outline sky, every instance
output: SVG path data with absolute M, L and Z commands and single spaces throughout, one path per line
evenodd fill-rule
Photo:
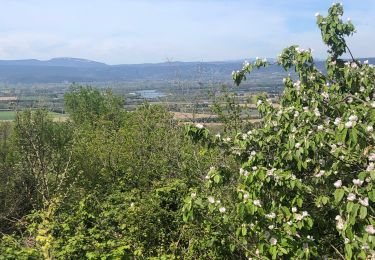
M 90 59 L 112 64 L 152 63 L 170 61 L 211 61 L 234 60 L 256 57 L 274 58 L 287 46 L 297 44 L 304 48 L 313 48 L 316 58 L 325 58 L 326 48 L 321 42 L 320 33 L 315 22 L 315 12 L 325 15 L 332 1 L 312 0 L 133 0 L 0 0 L 0 59 L 38 59 L 45 60 L 56 57 L 70 57 Z M 357 57 L 375 57 L 375 0 L 342 0 L 345 10 L 344 19 L 351 18 L 358 32 L 348 42 L 353 54 Z

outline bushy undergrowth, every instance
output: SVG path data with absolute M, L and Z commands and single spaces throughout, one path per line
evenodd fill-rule
M 0 129 L 0 259 L 106 259 L 151 258 L 254 259 L 349 258 L 371 259 L 375 257 L 374 182 L 375 146 L 374 142 L 375 102 L 374 98 L 375 72 L 373 65 L 353 59 L 345 60 L 340 58 L 348 49 L 344 37 L 352 35 L 355 29 L 351 22 L 344 23 L 341 19 L 343 8 L 340 4 L 333 4 L 325 18 L 317 13 L 317 22 L 329 51 L 325 74 L 316 68 L 311 51 L 294 46 L 284 49 L 276 62 L 286 70 L 295 69 L 298 78 L 286 77 L 284 92 L 278 109 L 263 95 L 258 98 L 257 107 L 263 118 L 262 124 L 242 133 L 250 125 L 239 117 L 241 112 L 230 97 L 225 112 L 220 108 L 221 116 L 227 120 L 225 136 L 211 134 L 203 125 L 179 125 L 163 107 L 145 104 L 133 112 L 124 112 L 122 100 L 108 91 L 102 93 L 89 87 L 74 86 L 64 99 L 72 122 L 54 123 L 44 111 L 26 111 L 18 115 L 14 124 L 3 124 Z M 246 61 L 242 70 L 233 73 L 234 82 L 239 85 L 253 69 L 269 66 L 267 60 L 257 59 L 252 65 Z

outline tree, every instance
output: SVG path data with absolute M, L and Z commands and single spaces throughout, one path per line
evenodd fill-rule
M 232 141 L 225 138 L 221 141 L 228 144 L 226 149 L 230 152 L 235 152 L 242 166 L 237 172 L 238 180 L 236 187 L 232 187 L 232 201 L 229 196 L 219 202 L 211 198 L 219 199 L 213 187 L 230 185 L 222 178 L 225 174 L 219 169 L 212 169 L 207 176 L 207 189 L 201 189 L 201 196 L 186 198 L 185 217 L 204 227 L 216 225 L 222 234 L 228 238 L 220 246 L 229 250 L 234 254 L 260 258 L 267 256 L 273 258 L 296 258 L 326 256 L 336 258 L 374 258 L 375 236 L 374 204 L 375 200 L 374 182 L 375 178 L 374 164 L 375 158 L 375 148 L 373 128 L 375 121 L 375 71 L 373 66 L 366 61 L 362 63 L 356 59 L 344 60 L 339 57 L 347 51 L 350 52 L 344 37 L 352 35 L 355 30 L 352 22 L 342 22 L 343 8 L 341 4 L 333 4 L 328 11 L 328 16 L 317 15 L 317 23 L 321 31 L 323 40 L 329 48 L 329 55 L 326 62 L 327 73 L 323 73 L 316 68 L 311 51 L 294 46 L 284 49 L 278 60 L 278 64 L 286 70 L 294 68 L 299 80 L 293 80 L 290 76 L 284 79 L 285 90 L 281 99 L 281 107 L 277 110 L 264 95 L 259 97 L 257 104 L 259 111 L 263 117 L 263 126 L 238 136 Z M 238 86 L 253 69 L 269 66 L 267 60 L 257 59 L 253 64 L 245 63 L 242 70 L 232 74 L 235 82 Z

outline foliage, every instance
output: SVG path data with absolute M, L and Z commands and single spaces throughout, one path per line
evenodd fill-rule
M 264 95 L 258 96 L 257 107 L 264 120 L 260 126 L 249 129 L 241 107 L 230 95 L 224 96 L 225 104 L 216 108 L 228 125 L 224 137 L 220 134 L 213 135 L 202 124 L 180 125 L 164 107 L 145 104 L 130 113 L 123 110 L 123 100 L 109 91 L 101 92 L 90 87 L 72 86 L 71 91 L 65 95 L 66 108 L 72 121 L 53 122 L 46 111 L 40 110 L 19 113 L 15 122 L 0 124 L 0 259 L 114 259 L 155 258 L 167 259 L 184 258 L 192 259 L 305 258 L 374 258 L 375 234 L 374 208 L 375 150 L 373 126 L 375 122 L 375 70 L 372 65 L 353 59 L 348 61 L 340 58 L 348 49 L 344 37 L 354 33 L 354 26 L 341 20 L 343 10 L 341 4 L 334 4 L 329 10 L 327 18 L 317 14 L 317 22 L 330 54 L 326 63 L 327 70 L 324 74 L 316 68 L 311 51 L 294 46 L 284 49 L 277 63 L 286 70 L 295 69 L 298 80 L 289 76 L 284 79 L 285 89 L 278 109 Z M 238 86 L 254 68 L 269 67 L 269 61 L 258 59 L 252 64 L 245 62 L 243 70 L 232 73 L 234 81 Z
M 348 49 L 344 39 L 344 35 L 349 35 L 355 30 L 351 22 L 345 23 L 340 19 L 343 12 L 341 4 L 335 4 L 330 8 L 327 18 L 318 14 L 317 21 L 321 29 L 324 42 L 328 45 L 330 55 L 327 60 L 327 73 L 325 74 L 316 69 L 311 51 L 294 46 L 284 49 L 277 62 L 286 70 L 293 67 L 299 79 L 294 81 L 290 76 L 284 79 L 285 89 L 281 101 L 281 108 L 276 110 L 265 96 L 260 96 L 257 103 L 258 109 L 263 116 L 263 126 L 243 134 L 239 134 L 227 149 L 238 154 L 238 159 L 243 165 L 238 171 L 238 180 L 235 187 L 230 179 L 225 181 L 225 173 L 220 169 L 212 169 L 207 176 L 207 188 L 203 190 L 201 196 L 187 199 L 185 207 L 185 219 L 201 225 L 205 228 L 213 225 L 222 226 L 222 236 L 234 237 L 222 245 L 228 248 L 235 254 L 243 254 L 248 257 L 293 258 L 316 257 L 324 255 L 329 257 L 362 258 L 374 257 L 375 240 L 374 233 L 374 183 L 375 175 L 374 166 L 375 154 L 373 129 L 375 120 L 375 106 L 374 95 L 375 73 L 373 66 L 356 60 L 346 61 L 338 58 Z M 240 71 L 233 73 L 234 81 L 239 85 L 254 68 L 265 67 L 269 65 L 268 61 L 257 59 L 254 64 L 245 63 L 244 68 Z M 231 195 L 237 199 L 217 201 L 217 194 L 214 187 L 219 185 L 223 187 L 232 187 Z

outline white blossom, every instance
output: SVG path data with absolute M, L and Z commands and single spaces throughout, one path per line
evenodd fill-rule
M 354 201 L 356 199 L 356 195 L 353 193 L 349 193 L 347 197 L 347 200 L 350 201 Z
M 214 136 L 217 138 L 221 138 L 221 137 L 220 133 L 219 133 Z
M 373 132 L 373 126 L 367 126 L 366 130 L 368 131 L 366 132 Z
M 262 100 L 258 100 L 257 102 L 257 106 L 261 105 L 262 104 Z
M 336 216 L 336 220 L 337 220 L 336 226 L 338 230 L 342 230 L 343 229 L 345 225 L 345 221 L 343 220 L 341 216 Z
M 244 200 L 247 200 L 249 198 L 249 194 L 247 193 L 246 192 L 243 196 Z
M 368 198 L 366 197 L 363 199 L 359 198 L 358 200 L 361 205 L 367 207 L 369 204 Z
M 253 203 L 255 206 L 261 207 L 261 201 L 259 200 L 254 200 Z
M 309 215 L 307 211 L 303 211 L 302 213 L 302 217 L 305 217 Z
M 366 171 L 370 172 L 370 171 L 374 170 L 374 163 L 373 162 L 369 163 L 369 164 L 366 170 Z
M 368 157 L 369 161 L 375 161 L 375 153 L 370 153 Z
M 353 126 L 353 122 L 351 121 L 349 121 L 345 123 L 345 127 L 347 128 L 351 128 Z
M 342 181 L 341 180 L 337 180 L 334 184 L 334 185 L 336 188 L 340 188 L 342 185 Z
M 219 209 L 220 213 L 225 213 L 226 209 L 225 207 L 220 207 Z
M 194 193 L 191 193 L 191 198 L 194 198 L 192 199 L 196 198 L 196 192 L 192 192 Z
M 366 232 L 372 235 L 375 234 L 375 230 L 373 226 L 374 225 L 367 225 L 365 229 Z
M 361 186 L 363 183 L 363 181 L 359 179 L 353 179 L 352 181 L 354 185 L 359 186 Z
M 341 118 L 339 117 L 338 117 L 336 118 L 335 119 L 334 123 L 337 127 L 341 122 Z
M 375 102 L 374 100 L 371 104 L 371 107 L 374 108 L 375 108 Z
M 211 196 L 208 197 L 208 202 L 212 204 L 215 203 L 215 198 Z
M 269 229 L 271 230 L 274 229 L 274 225 L 269 225 L 268 228 Z
M 319 173 L 315 174 L 315 177 L 320 177 L 324 175 L 325 173 L 325 171 L 324 170 L 320 170 Z
M 321 115 L 318 109 L 319 108 L 315 108 L 314 110 L 314 114 L 318 117 L 322 116 Z
M 299 221 L 303 219 L 303 216 L 300 214 L 299 213 L 295 214 L 295 218 L 298 222 Z
M 277 239 L 273 237 L 270 239 L 270 244 L 272 245 L 276 245 L 277 243 Z
M 358 117 L 356 115 L 352 115 L 349 117 L 349 121 L 356 122 L 358 121 Z
M 201 129 L 204 127 L 203 124 L 197 123 L 199 124 L 194 125 L 198 128 Z
M 292 211 L 293 213 L 297 212 L 297 208 L 296 207 L 292 207 Z
M 296 150 L 297 149 L 301 147 L 301 144 L 300 143 L 296 143 L 295 146 Z
M 272 212 L 273 213 L 266 214 L 265 217 L 271 219 L 275 218 L 276 216 L 276 214 Z
M 251 156 L 255 156 L 256 155 L 256 151 L 252 151 L 251 154 Z
M 324 129 L 323 125 L 319 125 L 318 127 L 318 131 L 319 129 L 320 131 Z

